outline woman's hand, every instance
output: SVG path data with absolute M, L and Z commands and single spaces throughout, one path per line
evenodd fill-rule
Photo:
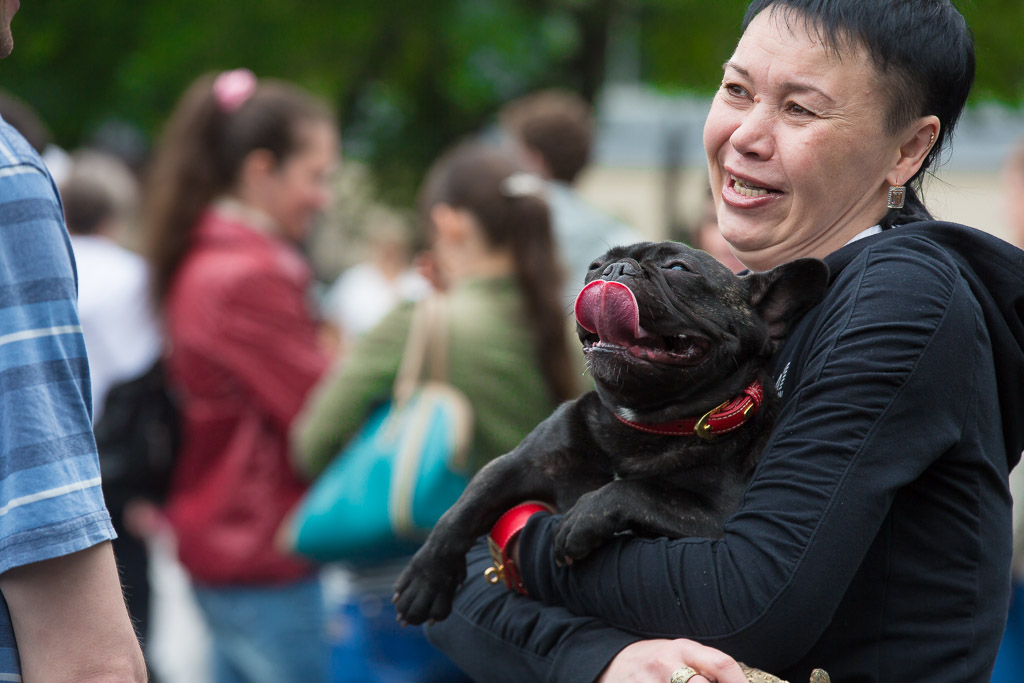
M 747 679 L 737 662 L 730 656 L 720 651 L 687 639 L 655 639 L 636 642 L 623 649 L 612 661 L 599 679 L 597 683 L 669 683 L 673 672 L 683 667 L 695 669 L 700 674 L 690 679 L 690 683 L 747 683 Z

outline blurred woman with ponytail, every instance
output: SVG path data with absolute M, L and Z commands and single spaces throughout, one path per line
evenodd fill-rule
M 188 89 L 169 120 L 148 177 L 146 216 L 155 295 L 164 316 L 168 338 L 168 376 L 181 397 L 183 441 L 166 509 L 177 539 L 179 558 L 192 579 L 198 603 L 211 631 L 216 682 L 324 681 L 327 669 L 322 597 L 315 567 L 276 551 L 273 540 L 281 520 L 304 492 L 306 483 L 292 471 L 287 432 L 307 393 L 324 371 L 330 358 L 319 348 L 308 290 L 313 276 L 297 249 L 315 217 L 331 199 L 329 179 L 337 163 L 338 133 L 331 112 L 315 98 L 289 83 L 257 80 L 247 69 L 203 77 Z
M 560 301 L 563 287 L 562 265 L 557 259 L 542 179 L 528 173 L 505 151 L 475 143 L 463 143 L 439 158 L 428 173 L 420 194 L 420 218 L 428 237 L 439 280 L 446 287 L 447 337 L 448 381 L 470 399 L 474 420 L 470 461 L 474 471 L 514 446 L 561 402 L 582 391 L 581 362 L 573 360 L 569 338 L 569 318 Z M 358 429 L 374 407 L 390 396 L 411 324 L 414 304 L 402 305 L 357 342 L 356 347 L 315 390 L 292 432 L 297 465 L 313 478 L 320 473 Z M 405 560 L 358 575 L 351 617 L 369 640 L 388 648 L 375 654 L 372 647 L 365 647 L 363 660 L 381 659 L 381 665 L 420 671 L 417 681 L 464 680 L 453 670 L 438 669 L 433 675 L 429 664 L 413 661 L 428 646 L 418 629 L 397 629 L 390 601 L 394 581 Z M 350 671 L 352 681 L 382 680 L 370 660 L 365 671 Z M 357 611 L 369 601 L 381 607 L 378 619 Z

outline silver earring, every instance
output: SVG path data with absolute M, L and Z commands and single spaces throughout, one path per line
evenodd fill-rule
M 896 186 L 890 186 L 888 194 L 887 207 L 889 209 L 899 209 L 903 208 L 905 199 L 906 191 L 905 186 L 901 185 Z

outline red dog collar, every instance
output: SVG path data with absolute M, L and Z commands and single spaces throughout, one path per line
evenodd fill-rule
M 511 557 L 506 554 L 509 543 L 517 537 L 533 514 L 543 511 L 553 513 L 554 509 L 547 504 L 539 501 L 527 501 L 510 509 L 502 515 L 492 528 L 488 536 L 488 545 L 494 566 L 485 570 L 484 575 L 487 581 L 493 585 L 502 580 L 511 589 L 526 596 L 527 592 L 517 568 Z
M 743 394 L 714 408 L 699 418 L 688 418 L 660 423 L 641 423 L 627 420 L 616 413 L 616 417 L 624 424 L 643 432 L 661 435 L 690 436 L 694 435 L 709 441 L 720 435 L 736 430 L 748 421 L 759 409 L 764 399 L 764 391 L 760 381 L 755 381 L 744 390 Z

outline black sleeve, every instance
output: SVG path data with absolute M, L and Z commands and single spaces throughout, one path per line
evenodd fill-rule
M 550 550 L 557 517 L 532 518 L 520 540 L 521 565 L 530 594 L 546 602 L 565 606 L 574 614 L 594 616 L 615 627 L 652 637 L 691 637 L 770 670 L 784 670 L 810 649 L 823 632 L 883 522 L 898 489 L 915 479 L 959 439 L 977 370 L 978 345 L 987 343 L 975 300 L 945 253 L 925 241 L 911 249 L 865 248 L 860 267 L 847 267 L 832 287 L 810 341 L 805 367 L 785 405 L 739 510 L 727 523 L 722 539 L 617 539 L 573 567 L 557 567 Z
M 594 618 L 576 616 L 563 607 L 546 605 L 506 589 L 503 584 L 495 586 L 486 582 L 482 573 L 492 564 L 486 542 L 479 542 L 469 553 L 467 579 L 456 597 L 451 615 L 443 621 L 426 627 L 427 638 L 476 681 L 495 683 L 551 682 L 556 683 L 592 683 L 620 650 L 641 637 L 613 628 Z

